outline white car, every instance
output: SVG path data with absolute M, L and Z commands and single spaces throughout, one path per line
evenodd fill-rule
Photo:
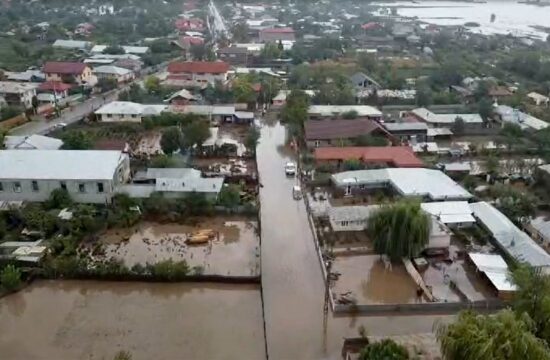
M 295 176 L 296 172 L 296 164 L 292 162 L 287 162 L 285 166 L 285 172 L 287 176 Z

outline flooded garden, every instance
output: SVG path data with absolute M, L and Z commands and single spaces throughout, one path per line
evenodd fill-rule
M 202 274 L 209 275 L 244 276 L 260 276 L 260 258 L 259 237 L 257 231 L 257 222 L 237 217 L 192 218 L 183 224 L 175 223 L 166 223 L 142 222 L 130 228 L 118 229 L 111 229 L 100 235 L 97 243 L 86 245 L 93 248 L 91 256 L 99 260 L 105 260 L 114 259 L 122 261 L 129 267 L 156 263 L 167 260 L 180 261 L 185 260 L 190 267 L 200 268 Z
M 120 350 L 131 352 L 133 360 L 160 359 L 266 359 L 260 289 L 257 285 L 192 284 L 176 284 L 80 281 L 37 281 L 24 290 L 0 299 L 0 351 L 2 358 L 34 360 L 69 359 L 111 359 Z

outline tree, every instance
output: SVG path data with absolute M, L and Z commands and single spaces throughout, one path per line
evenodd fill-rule
M 485 98 L 484 98 L 479 101 L 478 106 L 478 112 L 484 121 L 487 122 L 492 114 L 493 110 L 493 108 L 492 104 L 489 99 Z
M 404 257 L 411 258 L 416 256 L 424 249 L 428 242 L 430 231 L 430 220 L 429 215 L 422 211 L 419 203 L 414 201 L 403 201 L 388 205 L 384 205 L 373 213 L 367 220 L 367 231 L 374 243 L 375 250 L 380 254 L 386 254 L 393 260 L 397 260 Z
M 5 290 L 10 291 L 14 290 L 20 286 L 21 282 L 21 274 L 20 270 L 13 265 L 10 264 L 5 267 L 0 274 L 0 283 Z
M 60 137 L 63 141 L 62 149 L 69 150 L 84 150 L 91 149 L 93 146 L 92 140 L 90 138 L 85 132 L 81 131 L 71 131 L 64 134 Z
M 506 122 L 503 126 L 499 133 L 506 145 L 509 151 L 511 151 L 515 145 L 521 143 L 524 135 L 523 131 L 519 125 L 514 123 L 510 123 Z
M 204 44 L 192 44 L 190 47 L 190 53 L 193 60 L 200 61 L 204 60 L 206 56 L 206 48 Z
M 183 135 L 181 131 L 178 127 L 170 127 L 163 131 L 160 143 L 161 147 L 165 155 L 170 155 L 182 148 L 183 142 Z
M 240 22 L 236 24 L 231 28 L 232 38 L 232 40 L 237 43 L 245 43 L 249 41 L 250 39 L 249 33 L 249 29 L 248 25 L 244 22 Z
M 390 339 L 385 339 L 379 342 L 369 343 L 361 352 L 358 360 L 409 360 L 409 355 L 407 349 L 403 346 L 398 344 L 394 341 Z
M 31 104 L 34 112 L 36 115 L 39 104 L 39 102 L 37 96 L 33 96 L 31 100 Z
M 73 202 L 67 190 L 62 188 L 58 188 L 53 190 L 50 194 L 48 201 L 46 203 L 47 208 L 52 209 L 62 209 L 72 206 Z
M 465 124 L 464 120 L 460 117 L 456 117 L 456 118 L 452 127 L 452 131 L 454 134 L 459 136 L 464 134 L 465 128 Z
M 437 335 L 444 358 L 450 360 L 471 360 L 518 359 L 531 360 L 550 359 L 549 350 L 543 341 L 531 333 L 532 327 L 532 321 L 526 316 L 517 316 L 509 309 L 500 311 L 494 315 L 480 315 L 470 311 L 460 312 L 457 321 L 447 325 L 441 323 L 437 327 Z
M 251 83 L 244 78 L 238 78 L 233 81 L 232 88 L 234 96 L 236 102 L 241 103 L 254 103 L 256 100 L 256 94 L 253 88 Z
M 514 222 L 518 224 L 524 224 L 529 218 L 535 214 L 537 201 L 535 197 L 528 193 L 525 193 L 513 186 L 501 184 L 497 184 L 490 188 L 490 193 L 493 198 L 496 199 L 496 207 L 509 218 Z
M 252 154 L 256 154 L 256 147 L 259 141 L 261 135 L 259 130 L 254 126 L 251 126 L 247 133 L 244 143 L 246 147 Z
M 358 159 L 349 159 L 343 162 L 343 169 L 346 171 L 351 171 L 360 170 L 364 168 L 364 166 L 362 162 Z
M 425 107 L 430 105 L 433 101 L 433 97 L 432 92 L 430 88 L 426 86 L 421 86 L 417 88 L 417 89 L 415 102 L 417 106 L 421 107 Z
M 145 80 L 144 82 L 144 86 L 148 93 L 158 93 L 160 90 L 160 80 L 158 77 L 154 76 L 148 76 Z
M 277 44 L 273 43 L 267 43 L 263 48 L 260 53 L 260 57 L 266 61 L 277 59 L 281 56 L 282 51 L 280 49 Z
M 117 88 L 118 84 L 117 80 L 115 78 L 107 77 L 103 77 L 105 78 L 100 78 L 97 83 L 97 87 L 102 91 L 100 92 L 106 92 L 114 89 Z
M 550 276 L 543 273 L 541 269 L 525 265 L 520 265 L 513 271 L 512 276 L 513 283 L 516 284 L 517 288 L 512 305 L 518 317 L 526 314 L 533 320 L 535 328 L 534 334 L 548 343 L 550 340 Z
M 210 127 L 207 121 L 198 120 L 192 122 L 184 127 L 183 131 L 184 135 L 183 143 L 185 147 L 189 148 L 195 145 L 200 147 L 210 136 Z
M 102 53 L 105 54 L 121 55 L 126 53 L 123 47 L 122 47 L 118 45 L 109 45 L 104 49 Z
M 223 187 L 220 192 L 218 201 L 220 205 L 224 206 L 230 209 L 236 208 L 240 203 L 240 189 L 238 185 L 231 184 Z
M 489 155 L 485 161 L 484 164 L 486 173 L 491 176 L 495 176 L 499 173 L 500 164 L 499 160 L 493 155 Z

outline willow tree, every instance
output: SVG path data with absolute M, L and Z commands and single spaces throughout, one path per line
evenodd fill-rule
M 419 254 L 426 246 L 429 240 L 430 228 L 430 220 L 429 215 L 422 210 L 419 202 L 411 201 L 402 201 L 391 205 L 383 206 L 377 210 L 369 217 L 367 225 L 369 236 L 373 241 L 375 250 L 380 254 L 387 254 L 392 260 L 396 260 L 405 257 L 411 258 Z
M 443 356 L 448 360 L 485 360 L 502 359 L 543 360 L 550 359 L 550 351 L 543 340 L 539 339 L 532 333 L 533 327 L 532 323 L 528 316 L 522 317 L 517 317 L 512 310 L 503 310 L 494 315 L 483 315 L 468 311 L 460 313 L 456 322 L 447 325 L 439 324 L 436 332 Z

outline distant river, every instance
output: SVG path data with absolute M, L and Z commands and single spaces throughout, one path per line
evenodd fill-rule
M 545 32 L 532 28 L 531 25 L 536 25 L 550 27 L 550 6 L 545 7 L 509 2 L 468 3 L 447 1 L 422 1 L 418 3 L 406 2 L 378 3 L 376 5 L 386 5 L 390 7 L 405 6 L 398 9 L 398 15 L 408 17 L 416 17 L 420 20 L 439 25 L 462 25 L 467 22 L 477 22 L 480 26 L 469 31 L 486 34 L 506 34 L 510 33 L 516 36 L 529 36 L 544 39 L 548 36 Z M 495 22 L 491 23 L 491 13 L 496 16 Z

